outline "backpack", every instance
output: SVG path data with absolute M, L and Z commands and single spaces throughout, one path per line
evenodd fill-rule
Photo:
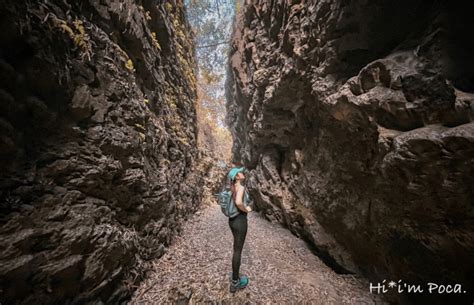
M 222 213 L 226 216 L 232 218 L 236 216 L 241 213 L 240 211 L 235 204 L 232 194 L 232 190 L 228 187 L 229 188 L 226 188 L 222 191 L 220 193 L 216 194 L 218 198 L 218 202 L 221 208 Z M 250 198 L 248 194 L 247 190 L 245 187 L 244 196 L 244 204 L 245 206 L 249 206 L 250 202 Z

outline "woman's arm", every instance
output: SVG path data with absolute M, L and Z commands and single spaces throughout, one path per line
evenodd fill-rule
M 251 208 L 245 206 L 243 201 L 244 191 L 244 187 L 242 186 L 240 186 L 237 191 L 236 198 L 236 204 L 237 208 L 245 213 L 247 213 L 251 211 Z

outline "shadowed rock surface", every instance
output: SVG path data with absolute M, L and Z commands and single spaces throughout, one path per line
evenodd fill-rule
M 182 2 L 128 1 L 7 1 L 0 3 L 0 158 L 0 304 L 118 304 L 130 295 L 130 289 L 140 278 L 146 261 L 163 254 L 189 213 L 195 212 L 201 200 L 203 178 L 212 164 L 205 158 L 198 162 L 200 154 L 196 147 L 194 48 Z
M 361 272 L 373 280 L 402 280 L 409 283 L 461 284 L 468 293 L 455 295 L 391 294 L 392 300 L 404 303 L 443 303 L 454 300 L 471 302 L 474 289 L 474 213 L 473 209 L 474 161 L 474 74 L 473 43 L 468 30 L 473 28 L 472 9 L 459 3 L 455 6 L 433 1 L 362 1 L 320 0 L 316 1 L 247 1 L 237 18 L 230 54 L 227 87 L 227 120 L 234 137 L 233 158 L 251 169 L 249 184 L 258 209 L 271 221 L 281 222 L 293 232 L 311 242 L 319 256 L 339 273 Z

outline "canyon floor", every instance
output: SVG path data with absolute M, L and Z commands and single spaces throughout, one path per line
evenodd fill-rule
M 278 224 L 271 223 L 255 212 L 248 214 L 248 231 L 242 255 L 241 274 L 249 275 L 250 283 L 246 288 L 233 294 L 229 292 L 229 276 L 231 271 L 232 237 L 227 218 L 222 214 L 218 205 L 214 204 L 203 208 L 195 214 L 184 224 L 180 235 L 161 258 L 153 262 L 153 268 L 132 297 L 130 304 L 163 304 L 167 303 L 180 304 L 210 303 L 225 304 L 297 303 L 304 304 L 387 304 L 378 295 L 369 293 L 369 283 L 364 279 L 355 275 L 337 274 L 312 253 L 306 243 Z

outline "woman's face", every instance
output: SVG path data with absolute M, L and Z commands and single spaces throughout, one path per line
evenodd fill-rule
M 245 175 L 241 172 L 240 172 L 238 173 L 237 174 L 236 179 L 243 180 L 245 179 Z

